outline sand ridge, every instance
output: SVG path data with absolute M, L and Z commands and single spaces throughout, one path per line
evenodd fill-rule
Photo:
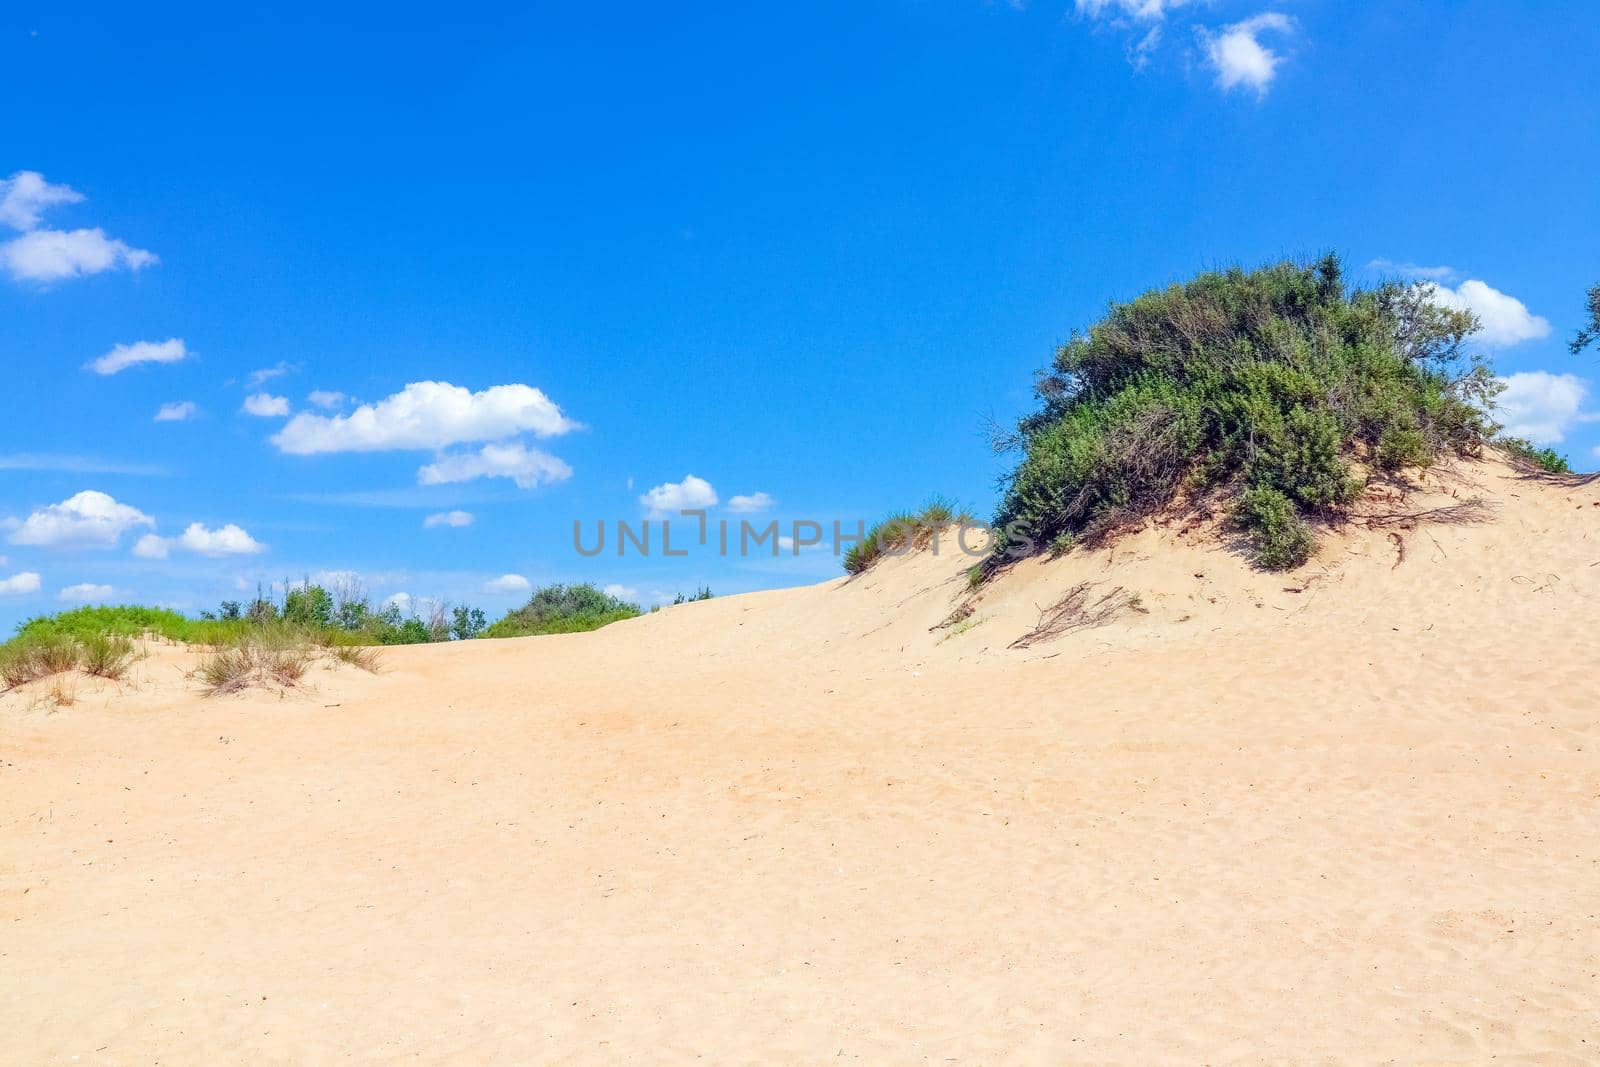
M 380 675 L 319 669 L 301 689 L 206 699 L 186 676 L 196 653 L 158 647 L 126 686 L 84 682 L 74 706 L 50 713 L 21 693 L 0 698 L 0 1058 L 7 1062 L 755 1062 L 1595 1062 L 1600 1036 L 1600 692 L 1591 649 L 1600 615 L 1600 484 L 1536 478 L 1491 461 L 1438 472 L 1401 501 L 1372 501 L 1371 515 L 1484 499 L 1492 514 L 1460 525 L 1384 521 L 1329 532 L 1321 555 L 1291 576 L 1252 572 L 1206 523 L 1154 523 L 1107 548 L 1019 564 L 971 599 L 961 555 L 920 553 L 818 586 L 688 604 L 586 635 L 394 649 Z M 1014 649 L 1051 606 L 1084 584 L 1138 596 L 1105 624 Z

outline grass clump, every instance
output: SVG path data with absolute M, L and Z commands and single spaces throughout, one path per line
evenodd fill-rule
M 1262 567 L 1292 566 L 1310 556 L 1306 518 L 1339 513 L 1365 490 L 1365 471 L 1392 471 L 1428 465 L 1446 453 L 1475 454 L 1495 431 L 1486 411 L 1498 387 L 1486 364 L 1475 358 L 1463 369 L 1464 345 L 1479 323 L 1471 313 L 1438 306 L 1426 289 L 1396 283 L 1349 292 L 1336 255 L 1306 266 L 1285 262 L 1259 269 L 1215 271 L 1111 307 L 1107 317 L 1063 346 L 1036 386 L 1041 408 L 998 442 L 1021 453 L 996 515 L 997 552 L 1006 556 L 1073 537 L 1089 545 L 1169 505 L 1182 490 L 1230 489 L 1244 494 L 1236 518 L 1250 532 Z
M 1507 454 L 1514 464 L 1532 468 L 1545 473 L 1563 475 L 1573 473 L 1568 459 L 1550 447 L 1538 448 L 1531 442 L 1523 438 L 1503 437 L 1495 441 L 1496 445 Z
M 851 576 L 863 573 L 882 557 L 925 547 L 930 543 L 939 530 L 950 524 L 971 521 L 972 515 L 943 497 L 934 497 L 917 512 L 901 511 L 890 515 L 867 530 L 862 539 L 851 546 L 842 559 L 844 568 Z
M 313 654 L 311 646 L 302 639 L 298 640 L 288 630 L 267 636 L 254 635 L 233 646 L 220 649 L 205 656 L 194 673 L 212 694 L 235 692 L 256 685 L 276 684 L 285 687 L 295 687 L 303 679 L 312 662 Z
M 121 680 L 125 675 L 135 656 L 136 650 L 133 641 L 126 636 L 115 634 L 93 634 L 83 640 L 80 646 L 80 665 L 85 673 L 111 680 Z
M 558 583 L 539 588 L 522 607 L 513 610 L 485 630 L 483 636 L 493 638 L 516 637 L 593 631 L 613 622 L 635 617 L 641 614 L 638 606 L 608 594 L 589 583 L 567 585 Z

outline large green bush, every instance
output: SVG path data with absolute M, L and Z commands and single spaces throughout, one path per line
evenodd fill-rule
M 637 606 L 605 593 L 590 583 L 568 585 L 554 584 L 536 589 L 527 604 L 510 612 L 487 628 L 483 636 L 493 638 L 514 637 L 591 631 L 615 621 L 639 616 L 640 610 Z
M 996 517 L 998 554 L 1006 554 L 1024 541 L 1045 546 L 1071 537 L 1091 543 L 1170 504 L 1183 486 L 1253 489 L 1234 516 L 1254 539 L 1262 566 L 1291 567 L 1307 558 L 1311 544 L 1304 518 L 1335 513 L 1361 495 L 1369 472 L 1426 466 L 1444 453 L 1475 453 L 1495 430 L 1485 411 L 1498 386 L 1481 359 L 1464 363 L 1464 344 L 1479 325 L 1470 313 L 1440 307 L 1421 289 L 1396 283 L 1369 290 L 1347 291 L 1337 256 L 1329 256 L 1308 267 L 1285 262 L 1260 269 L 1213 272 L 1111 307 L 1106 318 L 1063 346 L 1036 386 L 1042 407 L 1001 443 L 1020 452 Z

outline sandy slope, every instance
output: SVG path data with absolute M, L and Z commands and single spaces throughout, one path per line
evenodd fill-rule
M 1384 1061 L 1589 1063 L 1600 1059 L 1600 687 L 1594 664 L 1600 609 L 1600 485 L 1550 484 L 1485 464 L 1377 512 L 1488 496 L 1493 523 L 1344 530 L 1311 566 L 1287 578 L 1250 572 L 1204 528 L 1149 528 L 1107 551 L 1021 565 L 982 596 L 964 632 L 939 627 L 964 592 L 963 558 L 949 552 L 890 561 L 858 580 L 688 605 L 590 635 L 393 650 L 381 675 L 324 671 L 300 691 L 203 700 L 182 675 L 190 654 L 161 648 L 123 688 L 80 686 L 76 705 L 50 713 L 25 693 L 0 698 L 0 1060 L 7 1063 L 849 1061 L 874 1063 Z M 1007 648 L 1064 592 L 1086 581 L 1139 593 L 1140 611 L 1024 649 Z

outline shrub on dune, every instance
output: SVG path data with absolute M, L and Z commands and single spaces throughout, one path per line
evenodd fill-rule
M 568 585 L 559 583 L 542 587 L 533 593 L 527 604 L 510 612 L 485 630 L 483 636 L 492 638 L 515 637 L 591 631 L 617 621 L 635 617 L 641 614 L 638 606 L 608 594 L 589 583 Z
M 1261 567 L 1294 567 L 1310 555 L 1312 542 L 1306 519 L 1336 516 L 1360 496 L 1371 473 L 1425 467 L 1446 454 L 1476 454 L 1495 432 L 1486 410 L 1498 386 L 1481 359 L 1463 365 L 1465 341 L 1479 326 L 1473 314 L 1436 305 L 1427 290 L 1397 283 L 1348 292 L 1338 257 L 1329 256 L 1308 267 L 1285 262 L 1253 271 L 1211 272 L 1110 308 L 1107 317 L 1063 346 L 1036 386 L 1041 406 L 1000 443 L 1022 455 L 1008 479 L 996 520 L 998 554 L 1013 547 L 1004 530 L 1019 529 L 1036 545 L 1097 541 L 1170 505 L 1182 490 L 1225 489 L 1241 495 L 1235 518 L 1250 535 Z

